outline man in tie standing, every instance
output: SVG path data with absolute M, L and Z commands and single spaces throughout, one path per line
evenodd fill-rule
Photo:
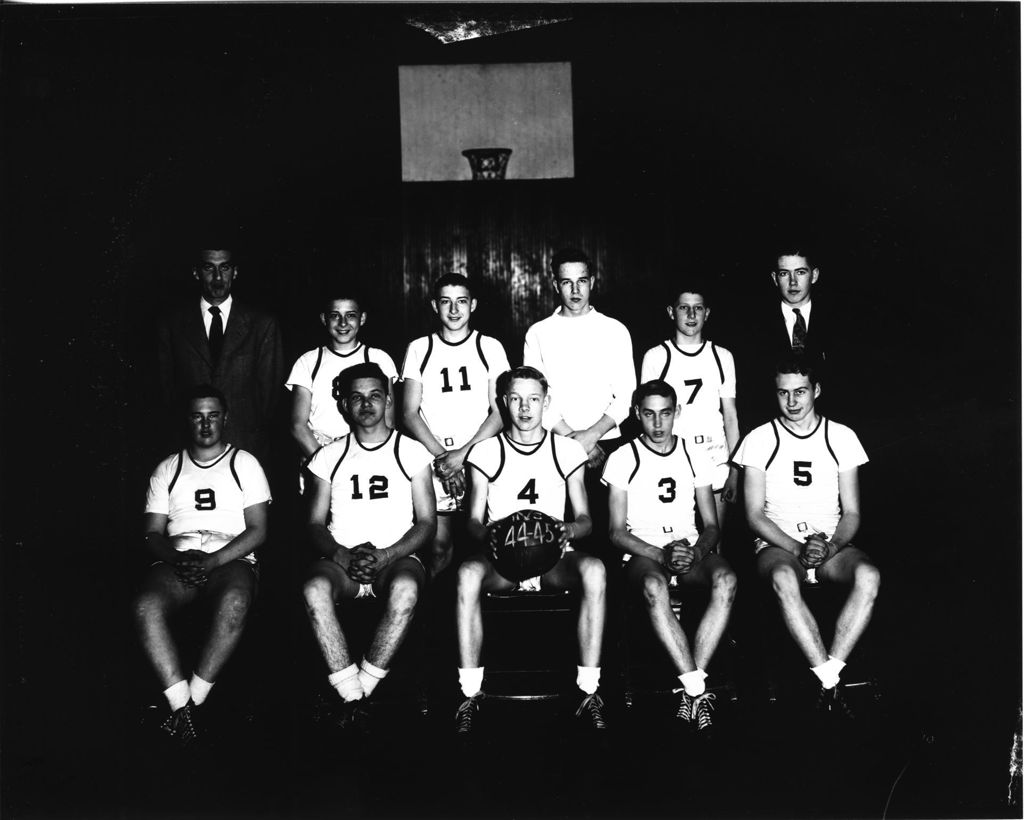
M 165 404 L 173 407 L 184 392 L 198 384 L 211 384 L 223 391 L 232 410 L 232 429 L 227 435 L 235 446 L 248 451 L 264 462 L 269 454 L 269 429 L 283 376 L 283 353 L 278 323 L 274 317 L 233 300 L 232 287 L 240 272 L 231 250 L 207 249 L 199 252 L 193 266 L 193 276 L 199 282 L 201 293 L 199 304 L 191 303 L 164 316 L 158 328 L 158 349 L 161 390 Z

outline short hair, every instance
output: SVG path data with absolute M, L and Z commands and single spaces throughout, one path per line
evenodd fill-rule
M 683 293 L 692 293 L 702 296 L 706 305 L 710 305 L 713 297 L 713 292 L 709 283 L 703 280 L 691 278 L 683 279 L 682 284 L 674 285 L 669 289 L 669 305 L 674 307 L 679 297 Z
M 639 408 L 643 400 L 650 396 L 658 396 L 669 398 L 675 407 L 678 401 L 676 392 L 670 384 L 661 379 L 654 379 L 644 383 L 637 387 L 632 396 L 632 407 Z
M 777 271 L 779 258 L 786 256 L 801 256 L 806 260 L 809 267 L 813 269 L 817 258 L 817 251 L 807 244 L 789 244 L 787 245 L 778 245 L 779 250 L 771 260 L 771 270 Z
M 224 393 L 219 389 L 207 383 L 203 383 L 192 387 L 185 393 L 184 406 L 186 412 L 191 412 L 192 401 L 205 398 L 214 398 L 220 401 L 223 412 L 227 413 L 228 409 L 228 404 Z
M 193 265 L 197 266 L 202 263 L 200 258 L 203 253 L 209 252 L 220 251 L 229 254 L 232 264 L 238 265 L 237 253 L 232 249 L 232 245 L 214 245 L 203 245 L 193 250 Z
M 473 295 L 473 290 L 469 279 L 464 275 L 457 273 L 449 273 L 440 277 L 434 282 L 432 292 L 432 298 L 436 301 L 440 299 L 442 289 L 446 287 L 461 287 L 466 289 L 472 299 Z
M 510 389 L 512 382 L 517 379 L 526 379 L 535 380 L 540 383 L 545 394 L 548 392 L 549 386 L 545 377 L 540 371 L 535 368 L 530 366 L 523 365 L 504 372 L 500 375 L 496 381 L 496 392 L 500 395 L 507 395 Z
M 818 375 L 814 367 L 805 357 L 797 355 L 793 355 L 777 362 L 775 369 L 776 376 L 787 374 L 803 375 L 807 377 L 812 387 L 821 384 Z
M 554 277 L 558 276 L 559 269 L 563 264 L 576 263 L 584 264 L 587 268 L 588 275 L 593 275 L 593 271 L 591 261 L 585 252 L 575 247 L 567 247 L 558 250 L 552 257 L 550 264 L 551 275 Z
M 322 313 L 326 314 L 329 310 L 334 302 L 344 300 L 349 300 L 355 302 L 361 313 L 366 311 L 365 303 L 362 294 L 351 287 L 331 290 L 323 298 L 321 303 L 322 307 Z
M 381 384 L 382 389 L 386 392 L 390 381 L 379 365 L 374 362 L 363 362 L 344 369 L 332 380 L 332 396 L 337 401 L 348 397 L 356 380 L 369 378 L 378 380 Z

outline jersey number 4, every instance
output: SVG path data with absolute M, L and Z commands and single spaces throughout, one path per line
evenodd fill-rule
M 370 478 L 369 489 L 369 496 L 370 500 L 384 499 L 388 497 L 388 480 L 387 476 L 375 475 Z M 359 475 L 355 474 L 351 476 L 353 489 L 351 498 L 354 500 L 360 500 L 364 498 L 364 494 L 360 491 Z
M 195 502 L 195 510 L 208 511 L 216 509 L 216 499 L 214 489 L 197 489 L 194 494 Z
M 809 461 L 794 461 L 793 466 L 793 481 L 795 485 L 802 486 L 809 486 L 812 482 L 812 475 L 809 469 L 813 463 Z
M 535 484 L 535 479 L 531 477 L 517 496 L 518 499 L 525 500 L 532 504 L 536 504 L 540 494 L 536 491 Z
M 446 367 L 440 370 L 443 381 L 442 393 L 448 393 L 454 390 L 450 382 L 448 368 Z M 459 387 L 460 391 L 469 391 L 471 387 L 468 381 L 468 374 L 466 366 L 460 366 L 458 370 L 462 378 L 462 385 Z

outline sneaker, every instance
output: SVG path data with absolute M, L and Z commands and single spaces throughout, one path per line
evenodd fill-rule
M 816 707 L 817 713 L 823 717 L 853 720 L 855 715 L 850 705 L 843 695 L 841 683 L 830 689 L 821 688 L 819 692 Z
M 185 706 L 173 712 L 160 726 L 161 730 L 170 735 L 181 748 L 187 748 L 195 744 L 199 739 L 199 733 L 196 718 L 198 707 L 190 699 Z
M 704 693 L 692 699 L 691 711 L 692 719 L 696 724 L 697 733 L 702 733 L 711 729 L 712 725 L 712 719 L 711 714 L 714 707 L 714 702 L 716 697 L 714 693 L 705 691 Z
M 473 723 L 485 693 L 481 691 L 474 695 L 463 700 L 456 710 L 456 733 L 459 735 L 467 736 L 473 731 Z
M 587 727 L 597 730 L 605 730 L 607 725 L 604 713 L 604 704 L 602 699 L 599 694 L 597 692 L 585 696 L 576 712 L 576 717 L 581 718 Z
M 335 707 L 329 721 L 334 728 L 346 732 L 364 734 L 368 731 L 369 714 L 363 698 L 352 701 L 342 701 L 340 705 Z
M 675 717 L 679 720 L 689 723 L 693 718 L 693 698 L 686 693 L 685 689 L 681 688 L 677 688 L 672 690 L 674 694 L 679 694 L 680 698 Z

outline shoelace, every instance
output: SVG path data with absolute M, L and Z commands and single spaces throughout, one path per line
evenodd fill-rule
M 697 730 L 701 731 L 711 726 L 711 713 L 714 707 L 715 694 L 710 692 L 706 692 L 693 699 L 692 710 L 697 722 Z
M 187 745 L 197 739 L 197 734 L 192 721 L 191 706 L 187 705 L 172 713 L 161 725 L 161 729 L 174 737 L 178 738 L 182 745 Z
M 676 714 L 676 718 L 689 722 L 692 718 L 692 699 L 685 691 L 685 689 L 680 687 L 672 690 L 673 694 L 681 694 L 680 701 Z
M 603 702 L 599 694 L 596 692 L 587 696 L 581 703 L 576 713 L 577 718 L 581 716 L 585 710 L 588 711 L 594 728 L 602 729 L 606 728 L 606 723 L 602 712 L 603 706 Z
M 479 707 L 479 695 L 474 696 L 466 699 L 458 708 L 456 714 L 457 732 L 463 733 L 471 730 L 474 713 Z

